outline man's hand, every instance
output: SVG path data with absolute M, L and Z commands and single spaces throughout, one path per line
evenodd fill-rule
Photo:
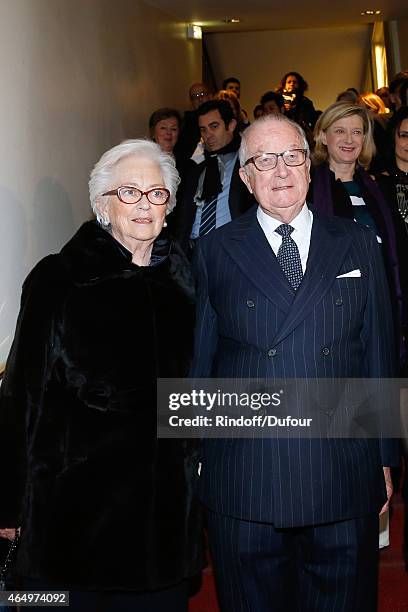
M 393 486 L 391 476 L 391 472 L 390 467 L 383 467 L 384 476 L 386 488 L 387 496 L 387 501 L 382 508 L 380 512 L 380 516 L 381 515 L 387 511 L 389 507 L 389 502 L 392 496 L 393 492 Z
M 2 528 L 4 529 L 0 529 L 0 537 L 11 541 L 15 539 L 16 533 L 16 529 L 14 528 Z

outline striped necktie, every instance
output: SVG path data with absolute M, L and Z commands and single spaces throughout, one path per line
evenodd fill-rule
M 215 198 L 203 204 L 200 224 L 199 231 L 199 237 L 204 236 L 216 228 L 216 218 L 217 198 Z

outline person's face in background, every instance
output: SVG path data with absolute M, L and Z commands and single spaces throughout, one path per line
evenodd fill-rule
M 228 90 L 232 90 L 237 96 L 239 100 L 240 97 L 240 85 L 238 82 L 234 81 L 231 81 L 227 83 L 226 88 Z
M 190 98 L 191 103 L 194 110 L 196 110 L 205 102 L 211 99 L 211 95 L 208 90 L 206 86 L 202 83 L 197 83 L 192 85 L 189 92 Z
M 399 94 L 399 90 L 398 90 L 393 93 L 390 93 L 389 96 L 391 107 L 395 110 L 399 110 L 399 109 L 402 105 L 401 99 Z
M 382 87 L 375 92 L 382 100 L 387 109 L 391 107 L 391 103 L 389 91 L 388 87 Z
M 212 98 L 215 100 L 226 100 L 229 104 L 233 112 L 234 118 L 238 121 L 240 120 L 241 108 L 237 97 L 235 93 L 231 90 L 221 90 Z
M 397 166 L 404 171 L 408 171 L 408 119 L 404 119 L 395 133 L 395 153 Z
M 282 112 L 279 106 L 275 100 L 269 100 L 268 102 L 264 103 L 263 108 L 263 114 L 267 115 L 268 114 L 279 114 Z
M 260 104 L 260 106 L 255 108 L 254 111 L 254 118 L 255 120 L 262 116 L 263 116 L 264 112 L 263 108 Z
M 330 164 L 332 168 L 339 164 L 344 165 L 355 164 L 361 152 L 364 142 L 364 127 L 362 118 L 356 114 L 338 120 L 332 123 L 326 131 L 321 133 L 321 139 L 323 144 L 327 146 Z
M 153 134 L 153 138 L 160 146 L 162 150 L 171 153 L 173 150 L 178 138 L 179 134 L 179 125 L 178 121 L 176 117 L 171 117 L 164 119 L 160 120 L 154 127 Z
M 235 128 L 237 123 L 235 119 L 231 120 L 228 126 L 226 126 L 218 109 L 211 111 L 204 115 L 198 117 L 200 133 L 206 149 L 211 152 L 219 150 L 231 142 L 233 138 Z
M 295 93 L 299 86 L 298 78 L 294 75 L 289 75 L 286 79 L 285 86 L 285 90 L 289 93 Z

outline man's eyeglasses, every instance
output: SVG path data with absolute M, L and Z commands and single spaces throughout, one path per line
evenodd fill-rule
M 194 92 L 190 94 L 191 99 L 197 99 L 202 97 L 206 97 L 209 95 L 207 91 L 200 91 L 198 92 Z
M 163 205 L 167 203 L 170 197 L 170 191 L 165 188 L 153 188 L 146 191 L 142 191 L 135 187 L 131 186 L 122 186 L 118 188 L 102 194 L 103 196 L 116 195 L 120 201 L 126 204 L 137 204 L 142 198 L 144 194 L 152 205 Z
M 294 167 L 304 164 L 307 156 L 307 149 L 291 149 L 278 154 L 276 153 L 261 153 L 250 158 L 245 162 L 244 166 L 252 162 L 259 171 L 265 171 L 273 169 L 277 166 L 278 158 L 281 157 L 287 166 Z

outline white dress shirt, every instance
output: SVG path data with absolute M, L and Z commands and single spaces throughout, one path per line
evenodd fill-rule
M 296 217 L 292 220 L 290 224 L 294 229 L 291 235 L 297 246 L 299 251 L 303 273 L 305 273 L 309 251 L 313 219 L 313 215 L 305 203 Z M 282 236 L 275 231 L 283 222 L 278 220 L 264 212 L 260 206 L 258 206 L 257 213 L 257 219 L 275 255 L 277 254 L 282 242 Z

